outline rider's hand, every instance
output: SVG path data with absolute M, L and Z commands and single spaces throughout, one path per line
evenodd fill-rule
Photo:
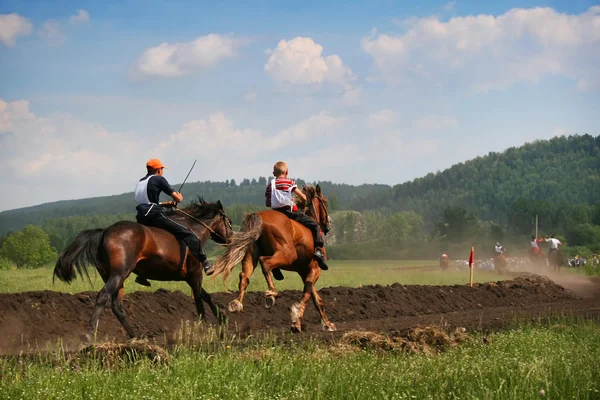
M 171 201 L 169 201 L 161 203 L 161 205 L 171 207 L 177 207 L 177 202 L 173 200 Z

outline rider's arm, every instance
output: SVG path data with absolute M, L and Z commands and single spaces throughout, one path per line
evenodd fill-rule
M 157 184 L 161 191 L 173 198 L 176 202 L 180 202 L 179 203 L 183 201 L 183 196 L 178 192 L 174 191 L 174 190 L 163 176 L 159 176 L 156 180 L 156 184 Z
M 177 202 L 180 203 L 183 201 L 183 197 L 181 193 L 177 192 L 172 192 L 170 196 Z
M 300 190 L 299 191 L 298 187 L 294 187 L 292 191 L 295 194 L 300 198 L 302 199 L 305 204 L 307 202 L 307 198 L 305 194 Z

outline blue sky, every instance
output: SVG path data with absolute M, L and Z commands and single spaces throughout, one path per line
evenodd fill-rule
M 311 181 L 397 184 L 489 152 L 559 135 L 581 133 L 600 134 L 600 4 L 586 1 L 412 2 L 305 2 L 298 4 L 270 1 L 248 2 L 122 1 L 0 1 L 0 166 L 12 192 L 1 199 L 0 210 L 66 199 L 131 192 L 148 158 L 160 157 L 169 168 L 166 176 L 173 182 L 181 181 L 194 158 L 199 160 L 191 180 L 226 180 L 268 176 L 275 161 L 288 160 L 291 175 Z

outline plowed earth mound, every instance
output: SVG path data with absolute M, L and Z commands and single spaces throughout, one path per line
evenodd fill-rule
M 464 285 L 446 286 L 404 286 L 397 283 L 390 286 L 365 286 L 360 288 L 332 287 L 320 289 L 327 315 L 337 326 L 339 332 L 325 333 L 321 331 L 319 316 L 311 302 L 307 307 L 304 320 L 304 332 L 297 337 L 317 336 L 327 340 L 338 338 L 346 331 L 355 329 L 400 334 L 411 328 L 432 324 L 448 328 L 461 327 L 484 330 L 501 328 L 525 319 L 558 315 L 600 317 L 600 280 L 586 280 L 585 298 L 546 278 L 537 276 L 526 276 L 507 281 L 492 282 L 469 287 Z M 93 308 L 97 292 L 85 292 L 74 295 L 49 291 L 0 294 L 0 354 L 28 351 L 55 343 L 61 337 L 68 347 L 78 346 Z M 187 293 L 158 290 L 154 292 L 136 292 L 125 296 L 125 308 L 133 327 L 138 335 L 163 343 L 170 340 L 186 321 L 195 321 L 197 317 L 193 301 Z M 228 314 L 230 330 L 241 336 L 263 331 L 288 332 L 290 324 L 290 306 L 301 298 L 301 291 L 282 291 L 274 307 L 265 310 L 263 292 L 247 292 L 243 313 Z M 127 340 L 126 333 L 108 307 L 101 316 L 98 331 L 98 339 L 122 341 Z M 212 298 L 223 310 L 236 294 L 230 293 L 212 293 Z M 217 321 L 207 308 L 207 322 L 212 325 Z

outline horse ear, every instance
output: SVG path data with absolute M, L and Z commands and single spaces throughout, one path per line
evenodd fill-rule
M 321 196 L 322 192 L 321 193 L 321 188 L 319 184 L 317 184 L 316 189 L 316 194 L 319 196 Z
M 219 199 L 217 202 L 217 204 L 219 208 L 219 209 L 223 211 L 224 209 L 222 204 Z

